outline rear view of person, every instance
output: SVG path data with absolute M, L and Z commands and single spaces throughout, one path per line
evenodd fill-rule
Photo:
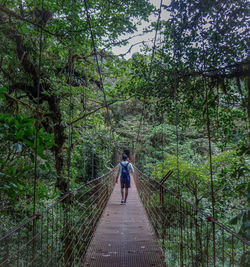
M 127 204 L 128 190 L 129 187 L 130 189 L 130 176 L 133 172 L 134 174 L 134 169 L 131 163 L 129 163 L 129 159 L 127 155 L 125 154 L 123 154 L 123 161 L 118 164 L 118 167 L 116 175 L 116 184 L 118 181 L 118 179 L 120 175 L 121 191 L 122 200 L 121 198 L 121 204 Z M 124 187 L 125 189 L 125 198 L 124 195 Z

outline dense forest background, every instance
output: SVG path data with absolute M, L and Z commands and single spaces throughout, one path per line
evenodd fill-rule
M 163 17 L 144 31 L 159 31 L 155 45 L 145 44 L 142 53 L 136 53 L 129 59 L 112 54 L 111 47 L 129 42 L 123 35 L 135 33 L 138 22 L 148 19 L 149 15 L 157 12 L 156 8 L 146 0 L 99 1 L 1 0 L 0 5 L 0 195 L 0 232 L 5 232 L 33 214 L 35 198 L 37 210 L 42 210 L 60 196 L 89 180 L 97 177 L 115 167 L 117 154 L 127 149 L 134 153 L 135 163 L 144 173 L 159 180 L 170 170 L 175 171 L 167 181 L 167 186 L 176 192 L 179 186 L 184 197 L 207 212 L 211 212 L 210 175 L 208 128 L 211 141 L 216 217 L 245 238 L 250 239 L 249 209 L 250 197 L 249 174 L 250 71 L 249 46 L 249 3 L 245 0 L 198 1 L 172 0 L 170 5 L 161 5 L 170 15 L 168 21 Z

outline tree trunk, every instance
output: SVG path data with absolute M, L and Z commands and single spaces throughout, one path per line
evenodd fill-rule
M 69 182 L 67 178 L 66 179 L 64 169 L 65 163 L 65 159 L 63 147 L 66 139 L 65 132 L 65 128 L 62 124 L 62 118 L 60 110 L 60 102 L 59 98 L 55 96 L 51 96 L 48 100 L 49 107 L 51 112 L 51 116 L 53 123 L 53 128 L 55 145 L 54 150 L 55 162 L 55 166 L 57 174 L 56 187 L 60 190 L 62 194 L 68 192 L 69 186 Z

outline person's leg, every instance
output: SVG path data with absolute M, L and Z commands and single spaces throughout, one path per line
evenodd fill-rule
M 121 203 L 125 202 L 124 201 L 124 185 L 125 184 L 121 183 L 121 198 L 122 196 Z
M 125 187 L 125 199 L 124 201 L 126 204 L 128 195 L 128 190 L 130 187 L 130 179 L 126 182 Z
M 126 203 L 128 195 L 128 188 L 125 188 L 125 203 Z

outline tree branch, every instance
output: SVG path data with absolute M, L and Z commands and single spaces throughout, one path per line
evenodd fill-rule
M 244 61 L 226 66 L 225 67 L 217 68 L 211 69 L 213 68 L 208 69 L 204 71 L 194 71 L 185 73 L 182 71 L 178 72 L 177 75 L 180 78 L 187 77 L 200 76 L 220 79 L 227 78 L 247 77 L 249 74 L 249 73 L 247 69 L 242 69 L 242 67 L 250 64 L 250 60 L 244 60 Z M 230 71 L 232 72 L 226 73 L 221 73 L 221 72 L 226 70 L 227 69 L 235 69 Z
M 184 74 L 177 75 L 178 78 L 190 77 L 201 76 L 211 78 L 221 79 L 226 78 L 230 79 L 240 77 L 246 77 L 250 74 L 249 73 L 246 69 L 245 71 L 236 71 L 226 74 L 218 74 L 220 73 L 215 74 L 211 73 L 211 74 L 203 72 L 192 72 Z
M 117 102 L 119 100 L 114 100 L 116 101 L 112 101 L 112 102 L 105 105 L 103 105 L 95 109 L 94 110 L 87 113 L 86 113 L 78 118 L 68 123 L 69 124 L 71 125 L 83 119 L 92 114 L 93 114 L 99 110 L 106 107 L 106 108 L 111 105 Z
M 150 32 L 154 31 L 153 30 L 149 30 L 151 31 L 144 32 L 140 34 L 134 35 L 132 36 L 117 42 L 114 42 L 109 44 L 100 50 L 103 51 L 106 49 L 107 49 L 112 46 L 118 46 L 123 44 L 124 43 L 125 43 L 130 40 L 137 37 L 142 36 L 147 33 Z
M 119 57 L 124 57 L 125 56 L 129 53 L 130 53 L 133 47 L 139 44 L 144 44 L 147 42 L 145 41 L 141 41 L 139 42 L 138 42 L 134 44 L 132 44 L 128 50 L 126 51 L 128 52 L 124 52 L 126 53 L 115 55 Z
M 10 99 L 15 102 L 20 104 L 26 107 L 34 113 L 41 115 L 39 116 L 44 116 L 44 114 L 43 113 L 38 111 L 34 108 L 29 105 L 29 104 L 22 101 L 21 100 L 14 97 L 10 95 L 6 92 L 3 92 L 6 98 Z
M 17 14 L 13 11 L 6 8 L 2 6 L 0 6 L 0 11 L 1 11 L 7 15 L 11 17 L 14 17 L 19 20 L 29 23 L 34 26 L 38 28 L 43 30 L 45 32 L 51 35 L 58 37 L 64 37 L 64 34 L 60 34 L 54 33 L 45 29 L 42 25 L 36 23 L 21 16 Z

